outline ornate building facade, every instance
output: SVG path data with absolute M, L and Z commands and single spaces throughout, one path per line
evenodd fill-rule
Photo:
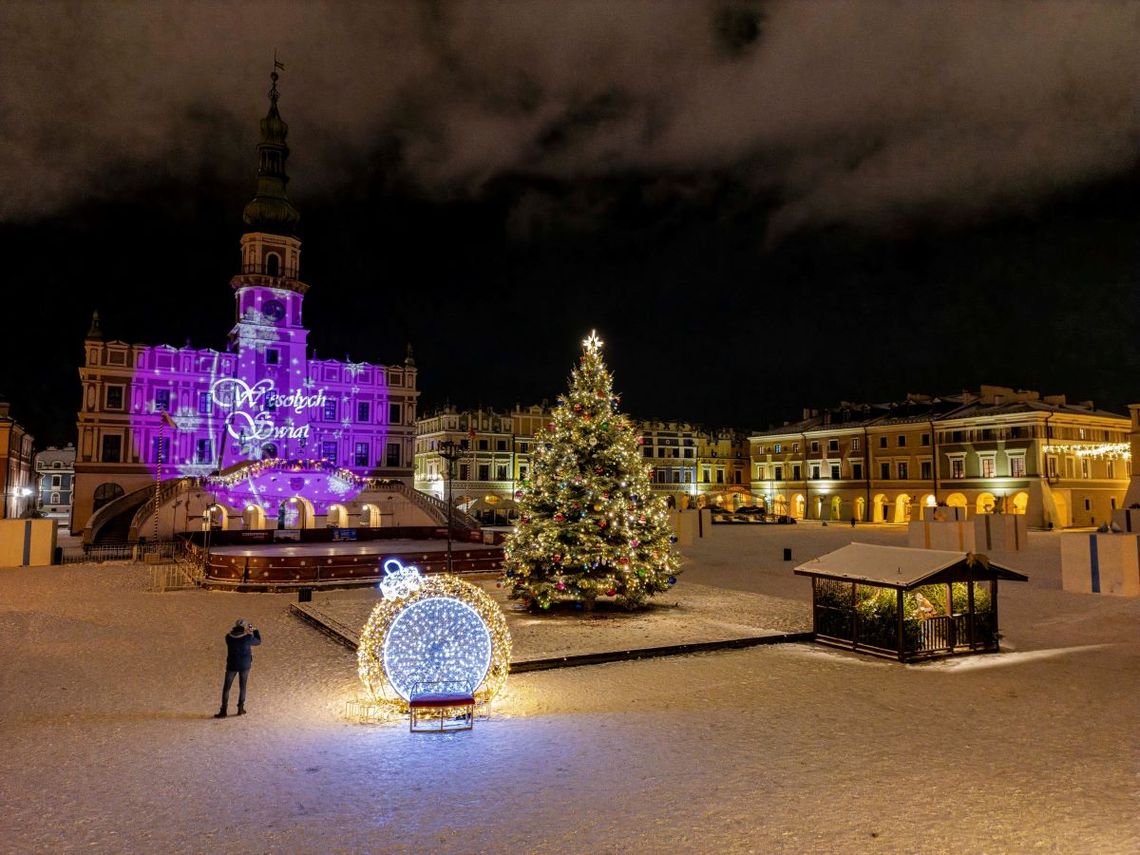
M 984 385 L 978 392 L 943 396 L 910 395 L 905 401 L 879 405 L 843 405 L 826 411 L 807 411 L 801 421 L 751 436 L 752 490 L 769 512 L 809 519 L 903 523 L 918 518 L 918 508 L 940 504 L 965 507 L 972 513 L 1006 512 L 1027 514 L 1029 525 L 1044 527 L 1086 526 L 1106 522 L 1122 503 L 1132 470 L 1128 442 L 1129 420 L 1117 414 L 1095 409 L 1091 403 L 1069 404 L 1063 396 L 1042 396 L 1036 392 Z
M 0 498 L 0 518 L 13 519 L 25 516 L 34 506 L 34 490 L 32 482 L 33 438 L 10 414 L 10 403 L 0 399 Z
M 70 516 L 74 476 L 75 448 L 72 443 L 67 443 L 63 449 L 51 446 L 35 455 L 34 464 L 36 483 L 36 499 L 39 509 L 48 516 L 67 520 Z
M 449 441 L 461 447 L 461 454 L 455 462 L 452 502 L 486 521 L 504 523 L 513 519 L 515 493 L 528 477 L 532 448 L 550 421 L 550 408 L 545 404 L 499 412 L 491 409 L 459 410 L 451 405 L 417 422 L 415 489 L 446 500 L 448 463 L 439 455 L 440 442 Z M 748 439 L 744 434 L 730 431 L 710 431 L 683 422 L 633 421 L 643 436 L 643 454 L 655 491 L 680 509 L 714 504 L 731 509 L 750 502 Z
M 227 519 L 237 516 L 248 527 L 311 527 L 345 515 L 344 507 L 372 478 L 411 481 L 417 398 L 417 372 L 410 351 L 401 364 L 319 360 L 308 349 L 302 308 L 309 285 L 301 280 L 301 241 L 296 234 L 300 216 L 286 195 L 287 127 L 278 110 L 277 76 L 274 72 L 269 111 L 261 121 L 256 194 L 244 209 L 239 268 L 230 283 L 235 302 L 235 319 L 226 349 L 139 345 L 104 338 L 97 314 L 86 338 L 78 428 L 73 531 L 84 529 L 87 540 L 94 537 L 93 517 L 100 528 L 116 528 L 110 518 L 96 516 L 114 502 L 118 519 L 129 515 L 153 494 L 161 500 L 160 484 L 191 481 L 209 492 L 212 509 Z M 129 536 L 120 519 L 118 536 Z

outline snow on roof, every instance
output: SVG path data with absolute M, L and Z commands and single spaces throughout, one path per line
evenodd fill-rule
M 800 575 L 818 575 L 897 587 L 909 588 L 954 565 L 967 561 L 967 553 L 962 552 L 865 544 L 856 542 L 798 565 L 794 571 Z M 980 579 L 994 577 L 1023 581 L 1027 578 L 991 561 L 987 564 L 991 573 L 985 573 L 983 567 L 978 567 Z

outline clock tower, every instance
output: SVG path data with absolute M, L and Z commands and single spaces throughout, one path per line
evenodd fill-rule
M 278 111 L 278 73 L 273 70 L 268 114 L 261 120 L 256 192 L 243 211 L 246 232 L 241 236 L 241 271 L 230 280 L 235 293 L 236 322 L 229 335 L 231 347 L 238 355 L 236 376 L 246 384 L 236 392 L 240 403 L 243 388 L 249 388 L 247 403 L 276 412 L 278 402 L 292 401 L 307 390 L 307 331 L 302 324 L 303 297 L 309 286 L 299 279 L 301 243 L 295 232 L 301 216 L 287 196 L 288 126 Z M 292 429 L 267 438 L 252 430 L 227 444 L 222 464 L 262 457 L 302 456 L 312 451 L 307 446 L 308 407 L 290 407 L 278 415 L 279 422 Z

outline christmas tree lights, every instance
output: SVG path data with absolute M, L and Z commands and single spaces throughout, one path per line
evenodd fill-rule
M 560 602 L 572 602 L 591 609 L 598 599 L 611 599 L 628 609 L 643 605 L 648 597 L 668 589 L 676 580 L 679 564 L 665 501 L 653 494 L 641 448 L 642 439 L 619 410 L 620 398 L 613 393 L 612 378 L 601 357 L 602 342 L 593 331 L 584 342 L 579 365 L 572 370 L 568 395 L 560 397 L 545 434 L 538 437 L 532 458 L 531 476 L 516 494 L 520 509 L 519 523 L 506 544 L 503 584 L 510 586 L 510 596 L 536 611 Z

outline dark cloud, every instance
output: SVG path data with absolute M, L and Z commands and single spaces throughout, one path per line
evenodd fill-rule
M 769 225 L 770 236 L 833 221 L 880 229 L 915 215 L 960 218 L 990 210 L 1025 207 L 1058 190 L 1120 173 L 1134 164 L 1140 123 L 1135 93 L 1140 74 L 1140 6 L 1133 3 L 1025 2 L 730 2 L 581 0 L 577 2 L 195 3 L 5 3 L 0 15 L 0 220 L 17 221 L 47 215 L 88 196 L 154 175 L 192 180 L 201 170 L 244 170 L 274 48 L 286 59 L 282 107 L 293 128 L 297 196 L 351 183 L 353 167 L 396 139 L 402 173 L 431 194 L 478 194 L 503 175 L 593 179 L 624 173 L 671 175 L 722 174 L 780 199 Z M 549 217 L 554 196 L 524 193 L 510 224 L 518 234 Z

